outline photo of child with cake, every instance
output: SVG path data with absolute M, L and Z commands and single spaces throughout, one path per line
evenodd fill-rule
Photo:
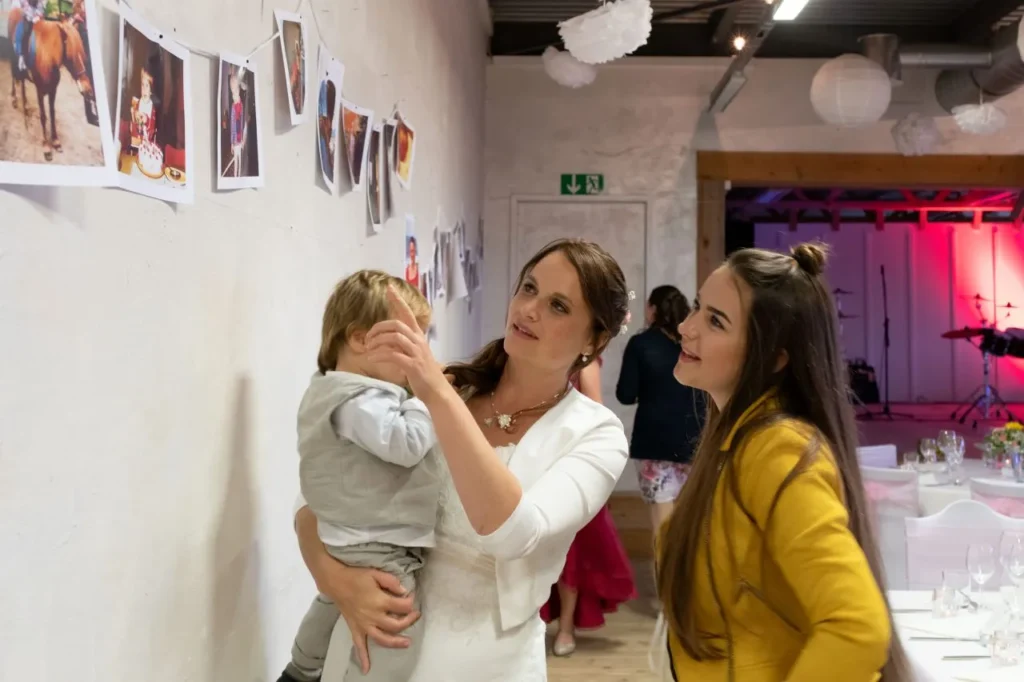
M 119 169 L 122 187 L 165 200 L 190 202 L 194 195 L 190 174 L 191 121 L 187 114 L 186 92 L 188 88 L 187 52 L 179 45 L 163 38 L 163 34 L 143 24 L 126 6 L 121 5 L 122 31 L 118 109 Z
M 260 158 L 259 114 L 256 104 L 256 76 L 247 58 L 226 54 L 221 54 L 221 63 L 219 93 L 219 107 L 220 129 L 218 155 L 220 172 L 218 178 L 218 189 L 234 189 L 263 186 Z

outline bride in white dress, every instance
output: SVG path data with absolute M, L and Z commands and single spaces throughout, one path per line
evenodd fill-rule
M 538 613 L 560 573 L 573 537 L 605 505 L 628 458 L 627 439 L 615 414 L 568 386 L 568 378 L 594 360 L 626 323 L 629 296 L 620 267 L 598 245 L 578 240 L 560 240 L 545 247 L 524 266 L 509 306 L 505 338 L 489 344 L 473 361 L 443 369 L 436 363 L 409 310 L 392 295 L 393 318 L 374 327 L 367 337 L 368 348 L 381 360 L 401 366 L 412 390 L 429 408 L 448 470 L 437 525 L 437 542 L 418 578 L 424 627 L 413 682 L 543 682 L 547 679 L 543 624 Z M 371 664 L 377 647 L 400 647 L 409 644 L 398 634 L 416 619 L 412 598 L 391 595 L 399 584 L 385 573 L 342 565 L 327 554 L 316 535 L 316 520 L 306 508 L 295 517 L 303 556 L 320 590 L 334 600 L 348 626 L 361 662 Z M 345 680 L 361 679 L 361 672 L 353 666 Z

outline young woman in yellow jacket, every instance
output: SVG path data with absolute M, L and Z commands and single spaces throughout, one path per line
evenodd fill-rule
M 688 483 L 659 535 L 659 590 L 669 631 L 668 644 L 673 677 L 680 682 L 903 682 L 910 679 L 906 656 L 892 629 L 876 543 L 868 521 L 863 485 L 855 453 L 855 425 L 847 394 L 846 372 L 838 346 L 835 312 L 822 274 L 826 257 L 824 246 L 803 243 L 789 255 L 750 248 L 735 253 L 703 283 L 691 316 L 680 327 L 683 349 L 674 374 L 680 382 L 709 393 L 711 407 Z

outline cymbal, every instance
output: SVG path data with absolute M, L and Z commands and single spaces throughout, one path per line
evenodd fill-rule
M 980 294 L 976 294 L 973 296 L 961 296 L 961 298 L 983 302 L 993 302 L 992 300 L 981 296 Z
M 941 337 L 947 339 L 965 339 L 983 335 L 987 330 L 984 328 L 976 328 L 964 327 L 964 328 L 948 331 L 942 334 Z
M 1005 303 L 1007 304 L 1001 306 L 997 306 L 998 308 L 1007 309 L 1018 309 L 1021 307 L 1015 305 L 1010 302 Z
M 861 317 L 858 315 L 852 315 L 846 314 L 841 311 L 838 311 L 838 317 L 840 320 L 847 319 L 855 319 Z
M 832 294 L 836 296 L 847 295 L 851 295 L 855 293 L 855 292 L 842 289 L 843 288 L 837 288 L 832 291 Z

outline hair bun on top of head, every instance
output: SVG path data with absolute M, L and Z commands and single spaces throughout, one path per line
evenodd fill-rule
M 809 242 L 799 244 L 791 248 L 791 255 L 802 270 L 812 276 L 818 276 L 824 271 L 828 256 L 829 247 L 825 244 L 820 242 Z

